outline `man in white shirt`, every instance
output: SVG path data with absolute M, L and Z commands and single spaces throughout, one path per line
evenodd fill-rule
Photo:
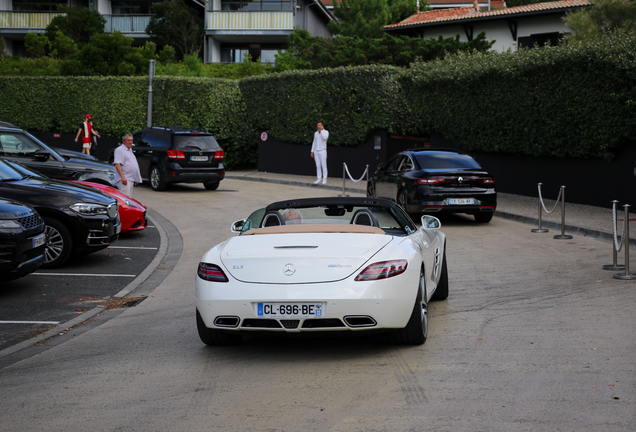
M 317 180 L 313 183 L 316 184 L 322 182 L 322 184 L 326 184 L 327 174 L 327 142 L 329 135 L 329 131 L 325 130 L 322 122 L 321 121 L 317 123 L 317 130 L 314 135 L 314 138 L 311 150 L 311 157 L 315 160 L 317 171 Z
M 128 133 L 122 137 L 122 145 L 116 148 L 114 154 L 114 164 L 116 169 L 115 182 L 118 189 L 130 197 L 132 197 L 133 186 L 142 182 L 139 166 L 135 156 L 131 148 L 132 147 L 133 139 L 132 134 Z

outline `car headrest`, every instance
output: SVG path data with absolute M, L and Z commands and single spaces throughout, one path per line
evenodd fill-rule
M 265 227 L 285 225 L 285 221 L 281 214 L 277 211 L 267 211 L 264 216 L 263 220 L 261 224 L 261 228 Z
M 370 226 L 375 227 L 379 227 L 378 221 L 376 217 L 370 210 L 366 209 L 358 209 L 354 214 L 351 220 L 350 224 Z

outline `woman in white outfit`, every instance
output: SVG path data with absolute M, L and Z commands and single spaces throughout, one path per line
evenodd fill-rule
M 327 142 L 329 135 L 329 131 L 325 130 L 322 122 L 321 121 L 317 123 L 317 130 L 314 135 L 314 138 L 311 150 L 311 157 L 315 160 L 317 171 L 317 180 L 313 183 L 317 184 L 321 182 L 325 185 L 327 177 Z

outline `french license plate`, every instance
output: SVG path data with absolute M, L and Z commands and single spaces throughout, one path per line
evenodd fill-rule
M 45 244 L 46 240 L 46 235 L 44 234 L 42 234 L 38 236 L 33 238 L 33 248 L 35 248 Z
M 476 201 L 472 198 L 464 198 L 460 199 L 457 198 L 453 199 L 448 199 L 448 203 L 451 205 L 474 205 Z
M 268 317 L 278 317 L 276 318 L 285 317 L 321 317 L 323 310 L 322 303 L 257 303 L 257 316 Z
M 191 161 L 208 161 L 208 156 L 191 156 Z

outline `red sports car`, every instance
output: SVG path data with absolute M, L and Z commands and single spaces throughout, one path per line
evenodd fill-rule
M 139 202 L 123 193 L 117 189 L 112 187 L 97 183 L 80 181 L 74 181 L 72 182 L 96 189 L 104 193 L 117 199 L 119 206 L 119 212 L 121 223 L 121 233 L 137 231 L 143 230 L 147 226 L 146 213 L 147 208 Z

